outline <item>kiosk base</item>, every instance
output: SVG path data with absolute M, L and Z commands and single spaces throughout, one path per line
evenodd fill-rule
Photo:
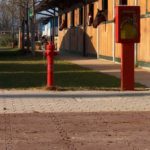
M 123 91 L 128 90 L 132 91 L 130 90 L 134 90 L 134 43 L 123 43 L 122 45 L 122 49 L 121 64 L 121 90 Z

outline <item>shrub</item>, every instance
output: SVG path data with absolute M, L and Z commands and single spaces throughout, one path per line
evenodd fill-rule
M 3 47 L 11 46 L 13 39 L 12 41 L 12 36 L 8 35 L 4 34 L 6 35 L 1 35 L 0 38 L 0 46 Z

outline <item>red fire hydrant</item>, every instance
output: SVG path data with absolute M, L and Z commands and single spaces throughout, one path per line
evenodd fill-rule
M 45 54 L 46 52 L 47 62 L 47 88 L 52 88 L 53 86 L 53 82 L 54 78 L 53 80 L 54 68 L 54 44 L 52 42 L 48 42 L 48 44 L 46 46 L 46 50 Z

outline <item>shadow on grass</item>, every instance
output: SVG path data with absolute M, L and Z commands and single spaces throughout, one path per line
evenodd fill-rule
M 2 64 L 2 65 L 0 64 L 1 71 L 0 74 L 0 88 L 26 88 L 41 87 L 45 85 L 46 81 L 45 82 L 46 72 L 45 65 L 43 64 Z
M 60 87 L 61 89 L 65 88 L 70 89 L 68 88 L 75 89 L 89 89 L 115 87 L 119 87 L 119 79 L 103 74 L 98 73 L 94 71 L 83 68 L 79 66 L 67 63 L 65 63 L 62 61 L 55 61 L 55 64 L 54 69 L 55 67 L 54 76 L 54 83 L 56 87 Z M 17 63 L 0 63 L 0 70 L 1 68 L 0 77 L 0 88 L 35 88 L 44 87 L 46 84 L 46 65 L 42 62 L 35 64 L 30 64 L 27 60 L 26 64 L 21 64 L 20 65 L 21 61 Z
M 37 60 L 41 60 L 42 56 L 41 53 L 36 53 L 36 57 L 32 56 L 32 53 L 31 52 L 27 53 L 24 52 L 24 51 L 17 49 L 0 49 L 0 61 L 19 61 L 26 60 L 30 61 Z
M 22 51 L 17 49 L 10 49 L 6 48 L 8 49 L 0 49 L 0 87 L 1 89 L 8 88 L 8 89 L 15 88 L 28 88 L 41 87 L 45 85 L 46 67 L 44 63 L 44 60 L 42 60 L 42 56 L 38 55 L 37 53 L 35 57 L 34 57 L 30 54 L 26 54 Z
M 41 88 L 46 87 L 46 67 L 45 60 L 43 60 L 43 56 L 41 54 L 37 54 L 33 57 L 32 55 L 25 55 L 21 53 L 23 52 L 16 50 L 6 50 L 8 51 L 3 50 L 5 51 L 0 51 L 0 87 L 1 89 L 8 88 L 8 89 L 15 88 Z M 54 73 L 54 85 L 57 87 L 61 89 L 73 89 L 77 90 L 82 89 L 93 89 L 118 88 L 119 90 L 120 84 L 120 79 L 117 78 L 112 76 L 108 75 L 84 68 L 81 67 L 77 65 L 72 64 L 62 60 L 57 59 L 55 60 Z M 141 85 L 136 85 L 136 86 L 140 87 L 144 87 Z
M 99 73 L 95 71 L 84 68 L 81 67 L 73 64 L 69 64 L 61 63 L 63 64 L 56 63 L 55 66 L 55 84 L 58 86 L 66 88 L 85 88 L 89 89 L 94 88 L 92 89 L 101 88 L 118 88 L 120 85 L 120 80 L 117 78 L 101 73 Z

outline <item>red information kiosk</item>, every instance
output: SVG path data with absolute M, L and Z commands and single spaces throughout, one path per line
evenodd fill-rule
M 115 10 L 116 14 L 115 21 L 116 39 L 116 43 L 121 43 L 122 45 L 121 64 L 121 90 L 134 90 L 134 43 L 139 43 L 140 41 L 140 7 L 138 6 L 116 6 Z

